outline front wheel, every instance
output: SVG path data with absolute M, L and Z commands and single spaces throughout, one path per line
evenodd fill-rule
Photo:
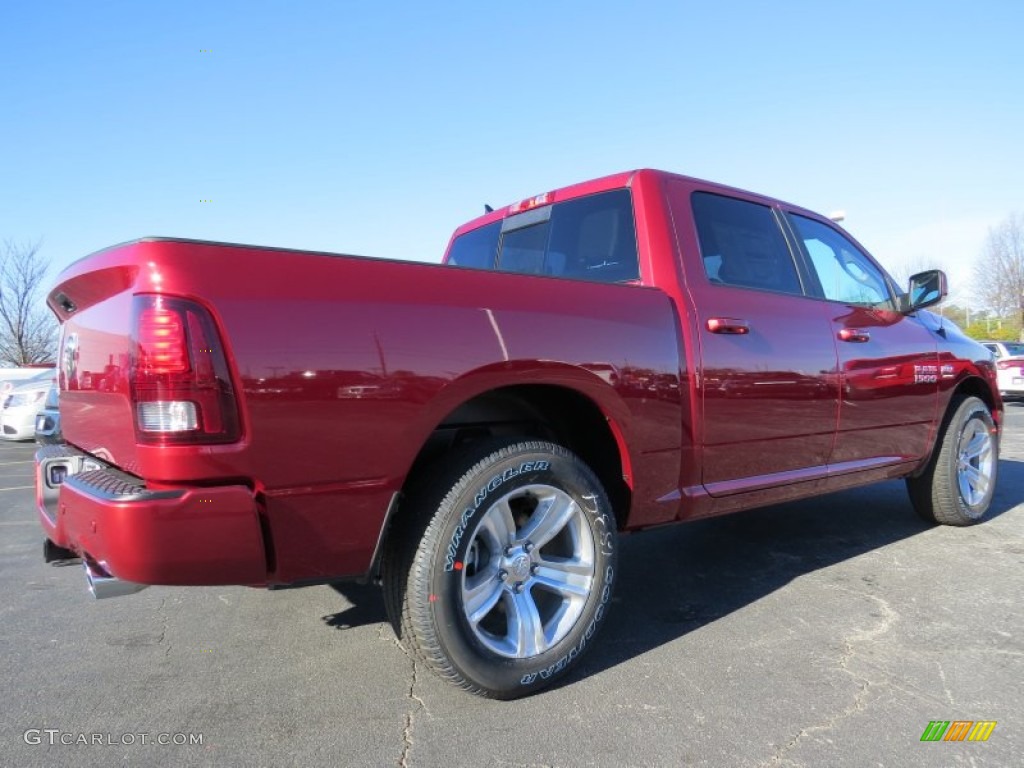
M 480 445 L 416 491 L 415 512 L 397 531 L 383 577 L 393 622 L 404 646 L 446 679 L 477 694 L 502 699 L 516 698 L 539 690 L 571 667 L 588 646 L 607 611 L 615 574 L 616 542 L 615 520 L 607 495 L 593 472 L 576 455 L 553 443 L 506 441 Z
M 912 502 L 919 515 L 928 521 L 942 524 L 964 526 L 978 522 L 988 509 L 994 493 L 997 474 L 998 454 L 997 429 L 988 408 L 982 400 L 972 396 L 955 400 L 950 407 L 950 414 L 945 422 L 932 457 L 925 471 L 917 478 L 908 478 L 907 485 Z

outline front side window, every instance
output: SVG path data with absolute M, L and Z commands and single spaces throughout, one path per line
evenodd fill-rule
M 819 221 L 795 214 L 789 214 L 790 219 L 798 236 L 803 243 L 820 283 L 826 299 L 855 305 L 874 307 L 894 307 L 892 297 L 883 274 L 876 265 L 847 238 L 836 230 Z
M 760 204 L 710 193 L 696 192 L 692 198 L 692 205 L 705 271 L 711 283 L 796 294 L 802 294 L 802 289 L 794 261 L 777 222 L 770 208 Z

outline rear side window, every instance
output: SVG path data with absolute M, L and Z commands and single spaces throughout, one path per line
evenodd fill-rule
M 709 193 L 697 192 L 692 197 L 693 210 L 705 271 L 712 283 L 796 294 L 803 293 L 793 258 L 771 209 L 767 206 L 742 200 Z
M 601 282 L 618 282 L 639 279 L 639 269 L 634 218 L 630 191 L 623 189 L 589 196 L 530 210 L 465 234 L 456 239 L 450 251 L 448 263 L 524 274 L 546 275 Z

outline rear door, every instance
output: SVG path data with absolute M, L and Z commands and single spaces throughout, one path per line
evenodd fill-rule
M 786 216 L 811 273 L 810 287 L 818 296 L 838 349 L 840 396 L 839 424 L 836 444 L 829 460 L 832 472 L 862 469 L 920 457 L 928 450 L 937 413 L 940 378 L 953 376 L 952 366 L 940 366 L 936 334 L 915 316 L 899 313 L 896 297 L 883 270 L 847 235 L 827 220 L 791 211 Z
M 702 447 L 702 480 L 710 495 L 723 495 L 824 477 L 835 434 L 838 407 L 834 373 L 837 361 L 836 343 L 819 301 L 805 296 L 805 267 L 788 246 L 777 210 L 760 198 L 710 193 L 683 179 L 669 182 L 669 198 L 686 277 L 686 288 L 694 307 L 699 354 L 698 392 L 702 403 L 701 433 L 696 437 Z

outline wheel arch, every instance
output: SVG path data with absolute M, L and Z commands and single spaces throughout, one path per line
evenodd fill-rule
M 982 400 L 993 414 L 996 423 L 1001 425 L 1001 420 L 1002 403 L 989 384 L 982 378 L 975 376 L 969 376 L 958 382 L 946 407 L 947 413 L 952 407 L 953 400 L 959 397 L 974 396 Z
M 996 424 L 1001 430 L 1002 424 L 1002 402 L 986 380 L 978 376 L 966 376 L 959 381 L 951 391 L 942 412 L 937 419 L 934 438 L 927 454 L 909 477 L 915 478 L 921 475 L 926 471 L 932 460 L 939 442 L 958 404 L 962 399 L 972 396 L 976 397 L 986 404 Z
M 449 452 L 477 440 L 504 436 L 545 439 L 562 445 L 580 457 L 597 475 L 609 496 L 619 529 L 625 526 L 632 498 L 632 467 L 622 426 L 617 419 L 606 413 L 591 396 L 569 386 L 546 383 L 531 383 L 499 387 L 474 394 L 449 411 L 435 426 L 419 450 L 403 483 L 403 492 L 415 483 L 419 475 Z

